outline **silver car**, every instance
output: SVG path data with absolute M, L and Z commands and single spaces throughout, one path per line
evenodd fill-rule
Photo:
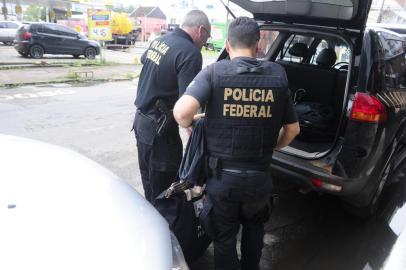
M 0 255 L 0 269 L 39 269 L 43 270 L 66 269 L 110 269 L 153 270 L 188 269 L 176 238 L 170 231 L 167 223 L 154 208 L 138 193 L 130 186 L 113 174 L 90 160 L 70 150 L 32 140 L 12 136 L 0 135 Z
M 15 38 L 17 30 L 21 25 L 21 23 L 13 21 L 0 21 L 0 42 L 4 43 L 6 45 L 12 45 L 13 41 Z

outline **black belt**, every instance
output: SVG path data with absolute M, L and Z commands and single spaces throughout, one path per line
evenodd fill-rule
M 235 173 L 237 174 L 254 175 L 261 173 L 267 172 L 264 170 L 247 170 L 231 169 L 223 168 L 222 171 L 227 172 Z

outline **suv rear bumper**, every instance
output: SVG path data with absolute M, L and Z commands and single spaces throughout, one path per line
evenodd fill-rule
M 273 175 L 278 178 L 290 180 L 302 185 L 308 186 L 315 190 L 321 190 L 339 196 L 351 196 L 360 193 L 369 180 L 369 177 L 349 178 L 342 177 L 331 174 L 329 170 L 316 166 L 312 163 L 316 160 L 307 160 L 284 153 L 285 152 L 275 151 L 271 163 L 271 170 Z M 331 184 L 342 188 L 341 191 L 332 191 L 317 187 L 313 185 L 312 180 L 316 180 L 314 179 L 320 180 L 325 183 Z
M 29 48 L 30 44 L 29 41 L 18 41 L 14 40 L 14 48 L 18 51 L 22 53 L 27 53 L 29 52 Z

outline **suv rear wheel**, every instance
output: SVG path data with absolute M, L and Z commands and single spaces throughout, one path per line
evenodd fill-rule
M 39 45 L 32 45 L 30 49 L 30 53 L 31 57 L 35 59 L 39 59 L 43 57 L 44 51 L 43 47 L 42 47 Z
M 382 174 L 378 187 L 373 196 L 369 204 L 363 207 L 357 207 L 349 205 L 347 203 L 343 204 L 349 213 L 361 218 L 367 218 L 371 217 L 375 215 L 379 207 L 381 207 L 382 195 L 383 191 L 387 189 L 391 185 L 399 183 L 406 182 L 406 158 L 400 162 L 396 169 L 391 169 L 390 163 L 385 169 Z
M 95 59 L 96 55 L 96 49 L 92 47 L 89 47 L 85 49 L 85 53 L 84 54 L 86 58 L 91 59 Z

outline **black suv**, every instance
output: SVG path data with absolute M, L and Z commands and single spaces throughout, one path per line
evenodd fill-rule
M 95 41 L 90 40 L 69 28 L 61 25 L 50 23 L 32 23 L 34 24 L 24 25 L 18 29 L 14 43 L 14 47 L 20 55 L 25 57 L 30 56 L 37 59 L 42 58 L 44 54 L 69 54 L 76 58 L 82 55 L 90 59 L 94 59 L 100 52 L 100 45 Z
M 406 39 L 395 32 L 378 28 L 365 28 L 367 16 L 371 4 L 371 0 L 321 0 L 317 1 L 267 0 L 230 0 L 250 12 L 261 26 L 261 37 L 258 50 L 258 57 L 266 61 L 273 61 L 285 67 L 301 128 L 301 134 L 287 147 L 274 153 L 272 167 L 275 178 L 293 181 L 319 191 L 327 192 L 341 197 L 348 209 L 358 215 L 367 216 L 374 213 L 383 188 L 406 178 Z M 219 58 L 227 57 L 224 49 Z

